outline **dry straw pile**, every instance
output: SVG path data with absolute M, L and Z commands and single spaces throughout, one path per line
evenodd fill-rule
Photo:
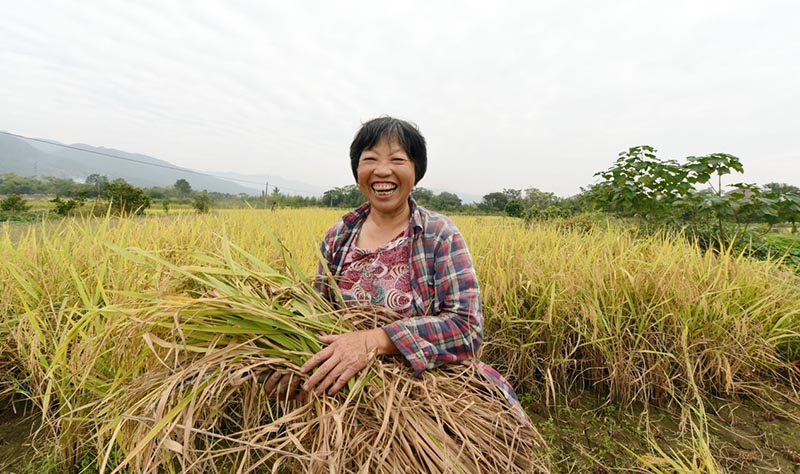
M 335 311 L 302 277 L 278 272 L 235 246 L 223 241 L 220 256 L 197 255 L 198 265 L 179 267 L 142 251 L 137 254 L 176 274 L 175 289 L 171 296 L 141 293 L 138 308 L 127 312 L 140 333 L 127 336 L 147 342 L 140 356 L 139 376 L 127 379 L 121 396 L 101 402 L 107 416 L 96 430 L 98 447 L 110 454 L 100 461 L 104 469 L 115 445 L 125 454 L 121 466 L 131 464 L 137 472 L 157 472 L 174 469 L 184 472 L 250 472 L 256 470 L 315 472 L 548 472 L 542 460 L 546 447 L 534 428 L 517 420 L 498 390 L 467 364 L 431 371 L 416 379 L 400 360 L 376 360 L 342 395 L 315 397 L 307 404 L 289 400 L 271 401 L 264 392 L 262 380 L 276 370 L 303 377 L 298 368 L 314 352 L 321 349 L 316 335 L 372 327 L 379 322 L 376 316 Z

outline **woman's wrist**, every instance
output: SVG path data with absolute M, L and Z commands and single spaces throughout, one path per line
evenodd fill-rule
M 376 355 L 387 355 L 398 354 L 400 353 L 396 346 L 386 331 L 382 328 L 378 328 L 368 331 L 367 338 L 367 344 L 370 351 L 374 350 Z

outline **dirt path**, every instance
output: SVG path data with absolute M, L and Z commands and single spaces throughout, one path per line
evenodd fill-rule
M 37 417 L 23 414 L 22 406 L 18 405 L 16 407 L 4 403 L 0 407 L 0 473 L 7 474 L 21 474 L 26 472 L 26 467 L 30 465 L 34 452 L 33 448 L 30 443 L 31 433 L 35 428 Z
M 625 407 L 604 404 L 602 398 L 591 392 L 574 393 L 567 403 L 554 407 L 546 407 L 534 400 L 530 400 L 526 407 L 538 429 L 548 442 L 556 473 L 590 472 L 596 474 L 629 471 L 631 467 L 640 465 L 636 458 L 651 453 L 647 432 L 668 453 L 681 452 L 691 460 L 692 454 L 689 436 L 681 428 L 675 415 L 652 407 L 647 415 L 640 406 Z M 787 403 L 775 406 L 779 410 L 767 410 L 750 402 L 741 401 L 719 401 L 717 406 L 707 406 L 710 436 L 714 456 L 724 471 L 732 474 L 774 472 L 800 474 L 800 425 L 778 412 L 793 412 L 796 408 Z

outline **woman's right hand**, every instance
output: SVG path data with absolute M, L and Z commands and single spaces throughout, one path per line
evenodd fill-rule
M 282 401 L 295 400 L 302 403 L 307 400 L 307 393 L 300 388 L 301 381 L 301 376 L 295 373 L 286 371 L 276 370 L 269 375 L 264 384 L 264 388 L 269 398 L 276 401 Z

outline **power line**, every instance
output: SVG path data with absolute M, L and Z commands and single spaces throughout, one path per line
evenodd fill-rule
M 174 170 L 182 172 L 234 182 L 244 183 L 258 185 L 259 187 L 264 183 L 219 176 L 183 168 L 144 161 L 92 150 L 89 150 L 73 146 L 25 136 L 0 130 L 1 134 L 38 142 L 74 150 L 103 156 L 115 159 L 132 162 L 145 165 Z M 283 189 L 297 192 L 310 194 L 317 197 L 321 193 L 313 193 L 309 191 L 283 187 Z

